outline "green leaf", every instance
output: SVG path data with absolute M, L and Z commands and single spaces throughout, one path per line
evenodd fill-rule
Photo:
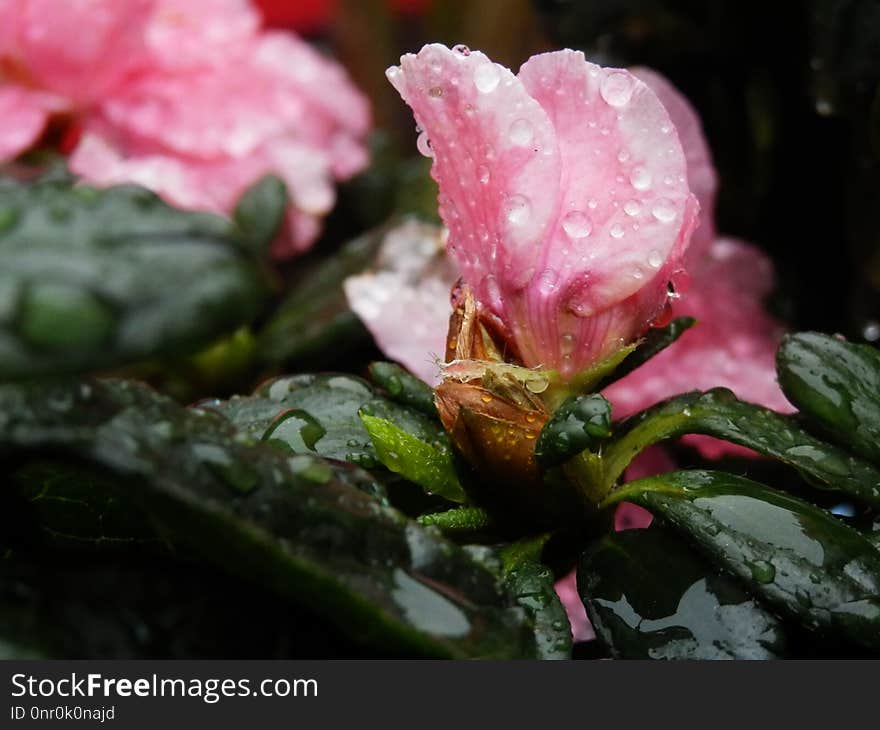
M 446 534 L 454 535 L 468 533 L 480 532 L 493 527 L 494 522 L 490 514 L 484 509 L 477 507 L 460 507 L 449 510 L 421 515 L 418 519 L 419 523 L 425 526 L 436 526 Z
M 269 290 L 257 265 L 241 250 L 234 226 L 218 216 L 176 210 L 142 187 L 126 186 L 100 190 L 63 181 L 43 181 L 25 185 L 4 181 L 0 203 L 0 378 L 12 379 L 106 368 L 157 356 L 192 352 L 255 318 L 263 306 Z
M 535 455 L 539 463 L 545 468 L 563 463 L 584 450 L 592 449 L 603 439 L 611 434 L 611 406 L 601 394 L 584 395 L 568 398 L 553 414 L 542 430 L 536 442 Z
M 850 641 L 872 649 L 880 649 L 880 552 L 860 533 L 823 510 L 758 483 L 726 473 L 706 471 L 682 471 L 635 481 L 611 494 L 605 506 L 627 501 L 640 504 L 695 544 L 712 561 L 743 581 L 748 590 L 779 612 L 820 633 Z
M 555 590 L 555 580 L 552 571 L 541 562 L 541 553 L 550 535 L 545 535 L 535 538 L 527 538 L 511 544 L 501 550 L 502 572 L 506 588 L 531 617 L 534 629 L 538 659 L 570 659 L 572 641 L 571 629 L 566 611 Z
M 340 479 L 334 469 L 316 469 L 317 457 L 288 456 L 239 432 L 218 413 L 202 409 L 186 409 L 141 385 L 122 381 L 95 381 L 86 383 L 0 387 L 0 458 L 24 459 L 34 453 L 89 463 L 115 477 L 119 496 L 133 501 L 176 549 L 193 551 L 222 570 L 259 584 L 327 619 L 353 640 L 390 652 L 397 651 L 437 657 L 526 657 L 534 652 L 527 622 L 500 587 L 495 576 L 458 547 Z
M 433 389 L 421 380 L 410 374 L 397 364 L 388 362 L 373 362 L 369 368 L 370 376 L 374 382 L 386 391 L 392 400 L 415 409 L 433 418 L 438 418 Z
M 287 188 L 284 182 L 275 175 L 266 175 L 248 188 L 239 200 L 233 214 L 233 219 L 242 233 L 244 242 L 250 251 L 258 255 L 266 255 L 284 221 L 285 213 L 289 200 Z
M 807 432 L 796 418 L 779 414 L 771 410 L 738 400 L 728 389 L 717 388 L 706 392 L 693 392 L 674 397 L 621 422 L 612 440 L 603 447 L 603 461 L 607 485 L 616 481 L 635 456 L 652 443 L 692 433 L 703 434 L 730 441 L 781 461 L 795 468 L 815 487 L 844 493 L 875 506 L 880 506 L 880 470 L 835 446 L 825 443 Z
M 466 495 L 460 483 L 454 467 L 452 451 L 448 443 L 442 441 L 426 442 L 400 428 L 388 420 L 361 413 L 360 417 L 367 430 L 381 462 L 390 470 L 421 486 L 427 491 L 459 503 L 467 501 Z
M 780 384 L 786 395 L 806 417 L 816 424 L 824 435 L 848 449 L 880 465 L 880 351 L 871 346 L 854 344 L 826 335 L 808 332 L 789 335 L 783 341 L 777 353 L 777 370 Z
M 366 269 L 374 261 L 389 227 L 383 227 L 351 241 L 330 257 L 302 267 L 291 285 L 289 293 L 258 336 L 258 351 L 263 360 L 271 364 L 326 365 L 331 362 L 337 362 L 344 353 L 370 341 L 370 336 L 356 315 L 350 311 L 343 287 L 345 279 Z
M 607 646 L 613 657 L 628 659 L 771 659 L 784 655 L 786 638 L 779 620 L 748 595 L 732 577 L 718 572 L 678 538 L 656 525 L 646 529 L 633 529 L 606 535 L 591 546 L 581 557 L 578 568 L 579 591 L 598 639 Z

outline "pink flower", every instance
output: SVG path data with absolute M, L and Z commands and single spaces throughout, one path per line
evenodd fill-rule
M 375 269 L 349 278 L 344 282 L 344 290 L 352 309 L 375 336 L 377 344 L 386 355 L 407 365 L 411 371 L 434 386 L 439 382 L 450 313 L 449 291 L 457 275 L 453 262 L 446 256 L 444 247 L 446 232 L 440 226 L 409 219 L 389 230 L 382 241 Z
M 440 213 L 449 230 L 449 249 L 487 317 L 497 317 L 525 365 L 557 369 L 566 379 L 637 338 L 666 305 L 668 282 L 680 269 L 697 213 L 697 204 L 687 185 L 685 156 L 670 117 L 650 88 L 626 70 L 602 68 L 585 61 L 582 52 L 566 51 L 537 55 L 525 63 L 516 76 L 481 53 L 430 45 L 388 70 L 389 79 L 412 109 L 425 134 L 421 147 L 435 156 L 432 172 L 440 187 Z
M 320 232 L 320 221 L 335 202 L 334 182 L 349 177 L 367 165 L 367 153 L 363 139 L 369 127 L 369 106 L 339 66 L 290 33 L 260 31 L 261 16 L 248 0 L 74 0 L 59 4 L 49 0 L 0 0 L 0 112 L 0 163 L 35 145 L 52 115 L 73 118 L 82 134 L 69 159 L 72 171 L 101 186 L 133 181 L 154 189 L 171 202 L 184 207 L 228 213 L 244 189 L 265 173 L 274 172 L 286 180 L 291 196 L 288 232 L 280 241 L 279 255 L 306 249 Z

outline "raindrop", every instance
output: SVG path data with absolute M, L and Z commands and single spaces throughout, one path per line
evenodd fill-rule
M 640 203 L 635 200 L 630 200 L 624 204 L 624 211 L 627 215 L 632 216 L 637 216 L 641 209 Z
M 620 150 L 617 156 L 618 161 L 622 163 L 626 162 L 630 158 L 630 154 L 628 150 L 624 148 Z
M 488 184 L 490 177 L 490 173 L 489 169 L 484 165 L 480 165 L 477 170 L 478 179 L 481 184 Z
M 571 211 L 563 218 L 562 225 L 564 231 L 571 239 L 580 239 L 589 236 L 592 230 L 592 224 L 589 218 L 583 213 L 579 211 Z
M 600 88 L 600 93 L 603 99 L 610 105 L 616 107 L 621 107 L 626 105 L 630 101 L 633 91 L 633 84 L 629 74 L 622 71 L 617 71 L 609 74 L 602 80 Z
M 548 294 L 556 289 L 557 276 L 556 272 L 550 269 L 546 269 L 539 275 L 538 282 L 538 288 L 541 293 Z
M 421 132 L 417 139 L 417 148 L 420 153 L 426 157 L 432 158 L 434 155 L 429 138 L 425 132 Z
M 668 223 L 673 221 L 676 216 L 676 211 L 672 202 L 665 198 L 660 198 L 654 205 L 652 209 L 652 215 L 659 221 L 663 223 Z
M 865 324 L 862 330 L 862 334 L 864 339 L 869 342 L 875 342 L 880 340 L 880 322 L 873 320 Z
M 652 178 L 650 172 L 643 167 L 639 166 L 632 169 L 630 176 L 630 182 L 633 187 L 638 190 L 646 190 L 651 187 Z
M 618 224 L 613 224 L 610 229 L 609 232 L 612 238 L 618 239 L 622 238 L 625 234 L 623 227 Z
M 650 251 L 648 255 L 647 261 L 649 266 L 654 269 L 659 269 L 663 262 L 663 258 L 661 253 L 656 249 Z
M 512 143 L 521 146 L 525 146 L 529 144 L 533 137 L 533 128 L 530 122 L 525 119 L 518 119 L 510 126 L 509 137 Z
M 592 210 L 596 209 L 596 208 L 598 204 L 596 200 L 592 198 L 590 199 L 589 199 L 587 203 L 588 207 Z
M 496 89 L 500 81 L 501 73 L 494 63 L 488 62 L 475 69 L 474 78 L 474 83 L 478 91 L 482 93 L 490 93 Z
M 635 267 L 632 273 L 632 278 L 637 280 L 641 280 L 643 278 L 644 274 L 640 267 Z
M 514 195 L 507 199 L 505 210 L 508 222 L 514 225 L 522 225 L 527 221 L 530 215 L 530 202 L 525 196 L 519 195 Z

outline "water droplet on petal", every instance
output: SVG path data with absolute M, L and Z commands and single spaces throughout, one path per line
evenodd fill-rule
M 507 199 L 505 208 L 507 220 L 514 225 L 522 225 L 527 221 L 530 215 L 530 202 L 525 196 L 519 195 L 514 195 Z
M 651 173 L 643 167 L 637 166 L 631 171 L 630 178 L 630 182 L 633 187 L 638 190 L 646 190 L 651 187 L 652 178 Z
M 478 181 L 482 184 L 488 184 L 490 177 L 490 172 L 487 166 L 482 165 L 477 168 Z
M 639 267 L 635 267 L 632 272 L 632 278 L 637 280 L 641 280 L 644 276 L 643 270 Z
M 663 258 L 661 254 L 658 250 L 653 250 L 649 252 L 647 260 L 650 267 L 655 269 L 659 269 L 663 262 Z
M 525 146 L 529 144 L 533 137 L 533 128 L 530 122 L 525 119 L 518 119 L 510 126 L 509 137 L 512 143 L 521 146 Z
M 417 150 L 423 155 L 430 158 L 434 156 L 428 136 L 425 132 L 421 132 L 417 139 Z
M 620 150 L 617 156 L 618 161 L 622 163 L 627 161 L 630 157 L 630 153 L 626 148 Z
M 496 89 L 500 81 L 501 73 L 494 63 L 487 62 L 477 68 L 474 74 L 474 83 L 478 91 L 482 93 L 490 93 Z
M 603 99 L 610 105 L 616 107 L 621 107 L 626 105 L 630 101 L 633 91 L 633 84 L 631 76 L 626 72 L 620 71 L 616 71 L 607 75 L 602 81 L 600 87 L 600 93 Z
M 613 224 L 610 229 L 609 232 L 612 238 L 619 239 L 621 238 L 626 234 L 622 226 L 618 224 Z
M 596 209 L 596 208 L 598 204 L 596 200 L 592 198 L 590 199 L 589 199 L 587 203 L 588 207 L 592 210 Z
M 639 202 L 635 200 L 628 200 L 624 205 L 624 211 L 627 215 L 632 216 L 637 216 L 641 209 L 641 206 Z
M 538 288 L 541 293 L 546 294 L 552 293 L 556 288 L 558 276 L 556 272 L 550 269 L 542 271 L 538 279 Z
M 672 202 L 665 198 L 660 198 L 654 205 L 652 209 L 653 216 L 659 221 L 663 223 L 668 223 L 674 220 L 676 216 L 676 211 Z
M 579 239 L 589 236 L 592 230 L 592 223 L 588 217 L 583 213 L 579 211 L 571 211 L 563 218 L 562 225 L 564 231 L 571 239 Z

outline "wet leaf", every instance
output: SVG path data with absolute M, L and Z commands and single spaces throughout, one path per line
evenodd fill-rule
M 549 535 L 545 535 L 535 538 L 526 538 L 513 543 L 500 550 L 503 578 L 507 589 L 527 612 L 533 624 L 538 655 L 540 659 L 570 659 L 572 643 L 571 629 L 565 609 L 555 590 L 555 579 L 553 573 L 541 560 L 541 554 Z
M 610 505 L 625 501 L 638 503 L 695 544 L 709 559 L 741 580 L 748 590 L 772 608 L 812 630 L 832 638 L 844 639 L 871 649 L 880 649 L 880 552 L 863 535 L 820 508 L 747 479 L 716 471 L 681 471 L 631 482 L 611 495 L 605 504 Z
M 535 455 L 540 465 L 545 468 L 563 463 L 582 451 L 593 448 L 611 433 L 611 406 L 605 398 L 598 394 L 570 397 L 560 408 L 555 411 L 540 433 L 535 446 Z
M 439 439 L 429 443 L 400 428 L 388 420 L 361 413 L 361 418 L 367 430 L 381 462 L 390 470 L 423 487 L 426 491 L 436 494 L 454 502 L 465 502 L 467 498 L 455 471 L 452 452 L 447 438 Z
M 397 364 L 388 362 L 373 362 L 369 369 L 372 380 L 387 392 L 389 397 L 393 400 L 417 410 L 431 417 L 437 417 L 437 410 L 434 400 L 434 390 L 420 379 L 410 374 Z
M 101 191 L 65 181 L 43 180 L 25 186 L 6 180 L 2 185 L 0 240 L 0 377 L 10 379 L 105 368 L 162 355 L 178 355 L 192 352 L 255 318 L 269 294 L 258 266 L 241 250 L 238 230 L 229 222 L 217 216 L 176 210 L 142 187 L 122 186 Z
M 880 505 L 880 471 L 869 463 L 853 456 L 838 447 L 820 440 L 806 431 L 798 419 L 738 400 L 729 389 L 718 388 L 704 392 L 694 392 L 674 397 L 621 422 L 612 439 L 603 449 L 603 462 L 608 484 L 616 480 L 636 455 L 650 444 L 692 433 L 709 435 L 738 444 L 779 460 L 796 469 L 815 487 L 844 493 L 875 506 Z
M 871 346 L 854 344 L 829 336 L 817 333 L 798 333 L 785 338 L 777 353 L 777 369 L 780 383 L 786 395 L 830 440 L 880 465 L 880 351 Z
M 86 463 L 115 478 L 119 493 L 138 507 L 177 550 L 193 551 L 220 569 L 258 583 L 324 617 L 353 640 L 383 650 L 434 656 L 528 656 L 534 652 L 532 638 L 522 613 L 500 587 L 495 576 L 433 530 L 422 527 L 341 479 L 330 462 L 302 455 L 292 457 L 237 431 L 230 421 L 209 409 L 186 409 L 142 385 L 120 381 L 93 381 L 84 383 L 0 387 L 0 460 L 22 460 L 35 453 Z
M 606 645 L 614 657 L 627 659 L 771 659 L 784 655 L 786 640 L 780 621 L 746 593 L 733 578 L 717 570 L 666 529 L 653 526 L 647 529 L 634 529 L 609 534 L 594 543 L 581 557 L 578 569 L 579 591 L 598 639 Z

